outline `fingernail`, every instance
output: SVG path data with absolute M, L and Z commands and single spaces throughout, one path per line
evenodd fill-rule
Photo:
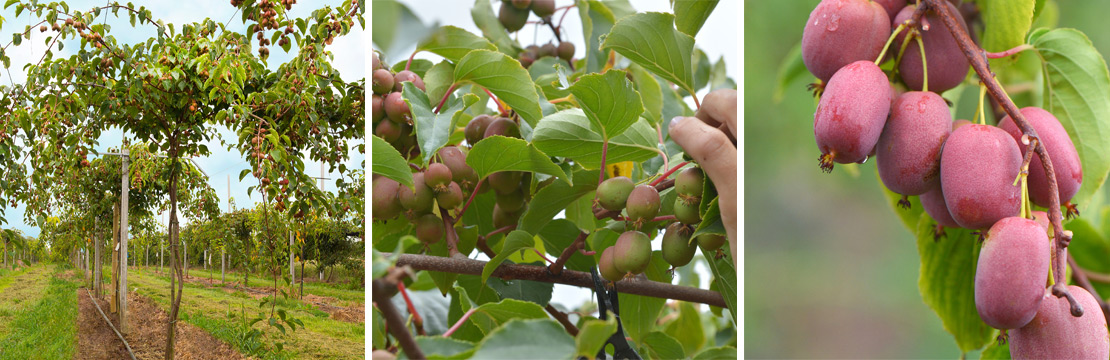
M 677 117 L 673 117 L 671 121 L 670 120 L 669 128 L 672 129 L 676 127 L 681 121 L 685 119 L 685 117 L 681 116 L 675 116 Z

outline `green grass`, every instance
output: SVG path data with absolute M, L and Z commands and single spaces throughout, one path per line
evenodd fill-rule
M 310 271 L 311 265 L 306 266 L 305 272 L 309 275 L 310 281 L 304 284 L 304 293 L 335 298 L 342 301 L 351 302 L 348 306 L 352 306 L 356 303 L 360 304 L 364 303 L 365 293 L 364 289 L 348 289 L 347 284 L 339 283 L 325 283 L 313 282 L 315 273 Z M 261 277 L 252 272 L 248 282 L 248 287 L 274 287 L 273 279 L 269 277 Z M 190 277 L 198 277 L 216 279 L 220 279 L 220 273 L 218 268 L 208 270 L 193 268 L 189 270 Z M 225 278 L 226 281 L 231 282 L 242 281 L 244 275 L 240 272 L 227 271 Z M 286 285 L 283 281 L 279 279 L 279 285 Z M 151 267 L 147 269 L 157 269 L 157 267 Z
M 304 322 L 305 328 L 299 328 L 286 336 L 262 322 L 255 324 L 252 329 L 259 329 L 267 335 L 265 340 L 252 339 L 246 336 L 250 330 L 244 323 L 264 311 L 268 315 L 270 307 L 259 308 L 260 301 L 240 291 L 230 291 L 220 288 L 212 288 L 186 282 L 182 302 L 182 320 L 198 327 L 233 346 L 240 352 L 261 358 L 273 359 L 290 358 L 324 358 L 359 359 L 364 358 L 364 325 L 360 323 L 351 323 L 334 320 L 313 306 L 294 299 L 279 299 L 278 308 L 283 309 L 290 315 Z M 153 300 L 162 308 L 168 311 L 169 307 L 168 287 L 170 278 L 145 269 L 134 269 L 129 274 L 129 287 L 137 290 L 142 295 Z M 286 342 L 283 351 L 277 351 L 273 345 L 275 341 Z M 191 270 L 191 275 L 197 276 L 198 272 Z M 305 289 L 311 293 L 309 283 Z M 272 286 L 272 279 L 265 284 Z
M 12 331 L 0 339 L 0 358 L 7 359 L 69 359 L 74 357 L 77 343 L 77 335 L 76 323 L 78 302 L 76 296 L 77 283 L 63 279 L 56 270 L 52 276 L 44 277 L 49 279 L 48 285 L 42 293 L 42 298 L 33 306 L 18 313 L 10 325 Z
M 11 328 L 14 319 L 25 312 L 26 308 L 33 306 L 45 295 L 53 271 L 57 275 L 57 270 L 43 264 L 38 265 L 7 273 L 4 277 L 0 278 L 0 337 L 4 337 Z

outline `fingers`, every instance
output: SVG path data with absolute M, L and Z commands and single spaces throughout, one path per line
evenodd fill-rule
M 705 122 L 716 127 L 718 124 L 727 126 L 729 135 L 735 140 L 737 132 L 737 126 L 736 122 L 737 114 L 737 94 L 736 90 L 730 89 L 720 89 L 709 93 L 705 97 L 702 101 L 701 106 L 697 112 L 696 116 Z
M 700 165 L 718 187 L 718 194 L 723 199 L 735 199 L 736 191 L 736 173 L 737 151 L 736 147 L 722 131 L 693 117 L 675 117 L 670 124 L 669 133 L 672 138 L 679 145 Z

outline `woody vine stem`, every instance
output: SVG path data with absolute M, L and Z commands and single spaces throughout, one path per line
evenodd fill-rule
M 954 16 L 945 5 L 945 0 L 923 0 L 922 4 L 937 13 L 941 21 L 949 30 L 954 39 L 985 87 L 987 92 L 1015 122 L 1029 141 L 1033 150 L 1040 158 L 1047 176 L 1050 194 L 1059 194 L 1058 186 L 1052 162 L 1042 142 L 1035 140 L 1039 138 L 1035 130 L 1025 118 L 994 76 L 987 61 L 988 53 L 974 43 L 964 28 L 960 26 Z M 1054 282 L 1051 291 L 1054 296 L 1066 298 L 1070 304 L 1072 315 L 1077 317 L 1083 314 L 1082 307 L 1067 290 L 1065 279 L 1065 264 L 1069 262 L 1065 251 L 1071 240 L 1071 232 L 1062 228 L 1062 214 L 1058 196 L 1050 196 L 1048 214 L 1054 237 L 1051 269 Z M 1079 284 L 1089 292 L 1099 303 L 1104 316 L 1110 324 L 1110 309 L 1107 304 L 1091 285 L 1086 276 L 1078 267 L 1073 266 L 1073 275 Z

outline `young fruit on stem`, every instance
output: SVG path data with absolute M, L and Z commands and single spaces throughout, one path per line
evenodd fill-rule
M 423 91 L 426 91 L 424 82 L 422 80 L 417 74 L 409 70 L 402 70 L 395 75 L 394 82 L 394 92 L 401 92 L 403 88 L 403 82 L 412 82 L 414 86 L 418 88 Z
M 613 247 L 614 251 L 613 255 L 615 268 L 622 273 L 627 273 L 638 274 L 643 272 L 647 267 L 651 259 L 651 242 L 647 235 L 638 231 L 633 230 L 622 233 Z
M 475 117 L 469 121 L 464 131 L 465 137 L 468 144 L 472 146 L 484 138 L 484 135 L 489 125 L 495 118 L 487 114 L 482 114 Z
M 425 214 L 416 219 L 414 223 L 415 227 L 415 236 L 422 242 L 426 244 L 433 244 L 438 242 L 445 236 L 445 230 L 443 222 L 440 218 L 433 214 Z
M 401 92 L 393 92 L 386 96 L 384 103 L 384 108 L 387 115 L 392 121 L 399 123 L 411 123 L 411 112 L 409 106 L 404 100 Z
M 974 298 L 977 311 L 983 321 L 994 328 L 1003 329 L 1015 329 L 1026 325 L 1034 316 L 1042 300 L 1050 263 L 1049 255 L 1050 245 L 1045 229 L 1032 220 L 1019 217 L 1008 217 L 997 222 L 990 229 L 980 251 L 975 274 Z
M 615 282 L 620 280 L 624 277 L 624 273 L 618 270 L 615 265 L 614 254 L 614 247 L 611 246 L 602 251 L 602 253 L 598 263 L 599 272 L 604 278 L 610 281 Z
M 940 156 L 942 147 L 951 130 L 952 124 L 950 111 L 945 100 L 935 93 L 912 91 L 898 96 L 894 102 L 891 115 L 884 128 L 878 141 L 876 153 L 877 167 L 880 177 L 885 186 L 892 191 L 904 195 L 920 195 L 939 186 L 940 172 Z
M 568 41 L 564 41 L 559 43 L 557 53 L 559 58 L 568 62 L 572 60 L 575 52 L 575 48 L 574 44 Z
M 376 122 L 382 120 L 385 115 L 385 112 L 383 106 L 383 101 L 382 97 L 376 94 L 372 94 L 372 121 Z
M 701 219 L 699 209 L 700 202 L 696 203 L 688 204 L 681 199 L 676 199 L 673 210 L 676 219 L 683 224 L 690 225 L 700 223 Z
M 531 4 L 531 0 L 511 0 L 512 5 L 516 8 L 524 10 L 528 9 Z
M 888 15 L 881 5 L 868 0 L 822 0 L 811 13 L 803 31 L 801 50 L 803 61 L 806 67 L 814 76 L 827 83 L 839 69 L 856 61 L 875 61 L 891 33 L 891 23 Z
M 880 68 L 870 61 L 857 61 L 844 67 L 830 79 L 819 102 L 814 119 L 814 131 L 817 144 L 822 154 L 819 158 L 820 167 L 827 172 L 831 171 L 834 163 L 859 163 L 865 161 L 876 145 L 890 110 L 892 91 L 886 76 Z
M 423 172 L 413 173 L 414 186 L 415 190 L 411 189 L 406 186 L 400 186 L 399 195 L 400 202 L 403 208 L 410 210 L 417 214 L 429 212 L 434 205 L 434 193 L 432 189 L 426 185 Z
M 960 228 L 959 224 L 955 222 L 950 213 L 944 199 L 944 195 L 941 185 L 923 194 L 919 198 L 920 202 L 925 211 L 939 225 L 950 228 Z
M 375 130 L 375 135 L 381 138 L 387 142 L 393 142 L 399 139 L 402 131 L 401 126 L 394 122 L 389 120 L 384 121 L 380 121 Z
M 1066 298 L 1058 298 L 1046 290 L 1035 317 L 1024 327 L 1009 331 L 1009 345 L 1011 354 L 1014 359 L 1101 359 L 1110 357 L 1110 340 L 1108 334 L 1106 321 L 1095 298 L 1087 290 L 1070 284 L 1067 289 L 1085 311 L 1081 317 L 1075 317 L 1070 312 L 1070 305 Z
M 526 24 L 528 17 L 528 10 L 517 9 L 508 2 L 503 0 L 499 10 L 498 17 L 500 23 L 508 32 L 515 32 L 521 29 Z
M 488 138 L 497 135 L 515 138 L 521 138 L 519 127 L 515 122 L 507 118 L 497 118 L 488 125 L 482 138 Z
M 477 184 L 478 176 L 476 172 L 465 162 L 466 156 L 461 148 L 454 146 L 446 146 L 437 151 L 441 163 L 447 166 L 452 174 L 452 180 L 456 182 L 465 190 L 470 190 Z
M 899 66 L 899 72 L 908 88 L 915 90 L 921 90 L 924 83 L 924 70 L 928 70 L 928 90 L 937 93 L 942 93 L 960 84 L 965 78 L 969 69 L 969 62 L 959 47 L 949 28 L 945 26 L 939 16 L 934 9 L 929 9 L 919 25 L 921 39 L 925 48 L 925 63 L 928 69 L 924 69 L 920 51 L 916 40 L 910 42 L 907 46 Z M 916 8 L 913 4 L 902 9 L 895 18 L 894 24 L 899 24 L 910 19 Z M 957 9 L 950 3 L 944 3 L 950 13 L 955 14 L 961 28 L 966 32 L 967 26 Z M 898 50 L 906 37 L 904 32 L 898 35 L 891 47 Z M 920 24 L 929 23 L 928 30 L 924 30 Z
M 673 223 L 667 226 L 662 240 L 661 249 L 662 255 L 665 261 L 674 267 L 678 267 L 686 265 L 690 262 L 695 254 L 697 246 L 697 242 L 691 241 L 690 236 L 692 230 L 687 228 L 679 223 Z
M 492 220 L 494 227 L 500 229 L 509 226 L 516 225 L 522 213 L 520 212 L 511 212 L 501 209 L 500 206 L 495 203 L 493 211 Z
M 1035 131 L 1052 161 L 1058 189 L 1057 195 L 1061 204 L 1067 204 L 1081 186 L 1083 174 L 1079 156 L 1073 142 L 1057 118 L 1050 113 L 1040 108 L 1034 107 L 1026 107 L 1019 110 Z M 1047 178 L 1040 157 L 1034 156 L 1030 162 L 1028 180 L 1029 198 L 1035 204 L 1042 207 L 1049 207 L 1051 196 Z M 1023 133 L 1016 125 L 1010 116 L 1006 116 L 999 123 L 999 127 L 1011 135 L 1017 143 L 1020 151 L 1024 153 L 1028 146 L 1022 143 Z
M 1021 204 L 1021 185 L 1013 183 L 1019 174 L 1022 163 L 1022 156 L 1015 141 L 1004 131 L 994 126 L 974 124 L 960 126 L 950 135 L 943 148 L 941 158 L 941 185 L 950 215 L 962 227 L 970 229 L 986 229 L 1002 218 L 1019 215 Z
M 621 176 L 617 176 L 604 181 L 597 187 L 597 200 L 600 206 L 611 211 L 618 211 L 623 210 L 630 194 L 635 186 L 631 179 Z
M 637 186 L 630 192 L 626 205 L 628 218 L 633 221 L 634 227 L 638 228 L 645 223 L 653 220 L 658 213 L 661 199 L 657 190 L 652 186 L 646 184 Z
M 374 93 L 379 95 L 388 94 L 394 87 L 394 75 L 385 69 L 373 70 L 372 77 L 373 84 L 372 87 Z
M 451 180 L 445 191 L 436 193 L 436 199 L 440 207 L 449 210 L 458 208 L 464 200 L 464 196 L 459 184 Z
M 555 10 L 555 4 L 554 0 L 532 0 L 531 8 L 534 14 L 541 18 L 546 18 L 554 14 Z
M 451 181 L 453 176 L 450 170 L 446 165 L 439 163 L 431 163 L 425 171 L 425 181 L 429 187 L 431 187 L 437 194 L 443 192 L 447 191 L 447 186 Z
M 522 189 L 518 187 L 516 191 L 504 194 L 499 193 L 495 194 L 496 204 L 502 209 L 509 212 L 517 212 L 524 208 L 526 202 L 524 194 Z
M 678 199 L 688 205 L 700 202 L 703 191 L 704 175 L 701 169 L 697 167 L 692 167 L 682 170 L 676 177 L 674 187 L 678 195 Z
M 389 178 L 382 177 L 375 180 L 372 185 L 372 212 L 374 219 L 383 220 L 388 220 L 393 218 L 400 214 L 402 208 L 398 197 L 399 183 Z
M 727 242 L 725 237 L 721 235 L 717 234 L 702 234 L 697 237 L 696 241 L 707 250 L 710 251 L 716 250 L 721 247 Z
M 488 184 L 497 194 L 509 194 L 517 191 L 520 189 L 522 177 L 522 173 L 517 171 L 501 171 L 488 175 Z

